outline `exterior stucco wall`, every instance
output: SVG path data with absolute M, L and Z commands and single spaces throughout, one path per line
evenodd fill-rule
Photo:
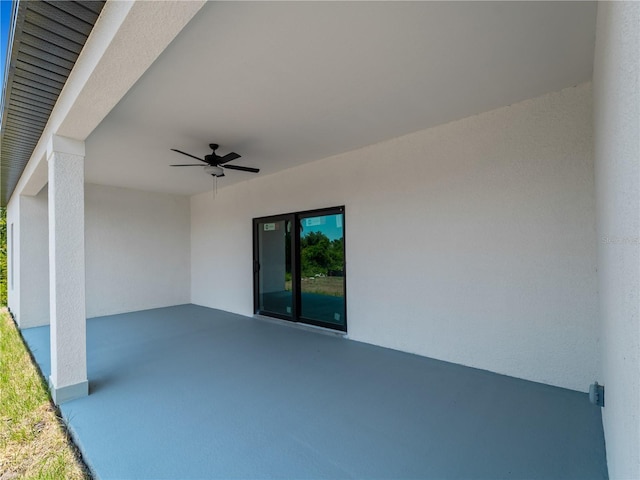
M 597 373 L 597 336 L 596 243 L 590 83 L 503 108 L 222 189 L 214 199 L 209 192 L 191 198 L 191 247 L 192 303 L 252 315 L 252 217 L 345 204 L 348 335 L 353 339 L 585 392 Z
M 7 204 L 6 214 L 7 236 L 7 283 L 8 307 L 19 322 L 20 308 L 20 297 L 19 280 L 20 276 L 19 259 L 20 248 L 19 241 L 19 223 L 20 203 L 18 195 L 14 195 Z
M 598 6 L 597 35 L 594 71 L 594 124 L 598 233 L 598 271 L 602 341 L 602 368 L 601 381 L 605 386 L 605 404 L 603 415 L 610 477 L 616 479 L 640 479 L 640 194 L 640 4 L 633 2 L 600 2 Z
M 14 196 L 9 203 L 7 211 L 8 263 L 8 298 L 9 307 L 21 328 L 26 328 L 49 324 L 49 286 L 48 243 L 48 211 L 47 190 L 46 188 L 36 196 Z M 11 227 L 13 223 L 13 241 L 11 237 Z
M 49 324 L 49 271 L 48 220 L 48 190 L 44 189 L 36 197 L 22 196 L 20 200 L 21 218 L 20 227 L 22 238 L 20 258 L 21 278 L 20 287 L 23 298 L 19 323 L 22 328 L 44 325 Z
M 189 198 L 182 196 L 147 192 L 106 186 L 87 184 L 85 190 L 85 228 L 87 317 L 99 316 L 187 303 L 190 301 L 190 257 Z
M 189 198 L 182 196 L 144 192 L 114 187 L 85 184 L 85 244 L 86 316 L 91 317 L 189 303 L 190 299 L 190 259 Z M 14 222 L 15 264 L 15 289 L 9 288 L 9 305 L 21 328 L 49 324 L 49 302 L 48 191 L 46 187 L 36 196 L 15 196 L 8 205 L 8 225 Z

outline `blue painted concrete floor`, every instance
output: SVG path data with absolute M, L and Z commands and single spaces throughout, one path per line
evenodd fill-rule
M 603 479 L 607 474 L 600 409 L 588 403 L 587 395 L 286 326 L 192 305 L 174 307 L 89 319 L 87 325 L 89 396 L 63 404 L 61 410 L 90 468 L 100 479 L 254 479 L 387 478 L 456 479 Z M 22 331 L 45 376 L 50 375 L 49 327 L 39 327 Z

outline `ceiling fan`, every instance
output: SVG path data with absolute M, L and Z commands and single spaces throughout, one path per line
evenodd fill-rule
M 260 169 L 236 165 L 225 165 L 229 162 L 241 157 L 242 156 L 234 152 L 229 153 L 223 156 L 220 156 L 215 153 L 219 146 L 220 145 L 212 143 L 208 145 L 212 150 L 212 154 L 206 155 L 203 159 L 182 151 L 175 149 L 171 149 L 171 150 L 198 160 L 205 163 L 207 165 L 197 164 L 183 164 L 169 165 L 173 167 L 190 166 L 203 166 L 205 172 L 215 177 L 221 177 L 225 176 L 224 169 L 236 170 L 254 173 L 258 173 Z

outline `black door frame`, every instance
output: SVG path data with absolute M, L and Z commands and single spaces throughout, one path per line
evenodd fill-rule
M 293 214 L 283 214 L 253 219 L 253 279 L 254 313 L 290 321 L 294 321 L 298 306 L 294 284 L 294 274 L 297 270 L 297 259 L 294 246 L 298 241 L 293 239 L 297 235 L 294 235 L 295 217 Z M 273 312 L 260 311 L 259 290 L 259 275 L 260 271 L 259 254 L 259 224 L 264 223 L 278 222 L 280 221 L 289 221 L 291 224 L 291 240 L 293 244 L 290 247 L 290 258 L 292 278 L 292 298 L 291 315 L 287 315 Z
M 254 313 L 297 323 L 302 323 L 347 332 L 347 287 L 346 283 L 347 273 L 346 246 L 346 231 L 345 210 L 344 206 L 333 207 L 281 214 L 253 219 L 253 283 Z M 344 293 L 344 302 L 345 308 L 343 325 L 339 325 L 307 318 L 301 316 L 301 274 L 298 260 L 300 256 L 300 219 L 316 216 L 343 214 L 342 226 L 343 238 L 345 252 L 343 285 Z M 291 221 L 291 238 L 290 255 L 292 282 L 292 312 L 291 316 L 276 313 L 259 311 L 259 274 L 260 270 L 259 257 L 259 224 L 280 221 L 284 220 Z

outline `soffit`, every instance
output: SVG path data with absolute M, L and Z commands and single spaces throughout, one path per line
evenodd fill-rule
M 106 1 L 22 1 L 14 3 L 13 10 L 14 20 L 7 59 L 8 64 L 2 99 L 2 115 L 0 127 L 0 204 L 5 206 L 17 184 L 45 127 L 60 93 Z

